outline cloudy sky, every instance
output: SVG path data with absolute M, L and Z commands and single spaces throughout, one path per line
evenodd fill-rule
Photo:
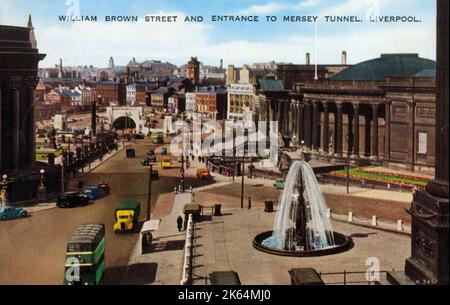
M 66 65 L 92 65 L 102 67 L 107 66 L 109 57 L 113 56 L 117 65 L 124 65 L 134 56 L 136 60 L 157 59 L 180 65 L 186 62 L 190 56 L 196 56 L 206 64 L 218 65 L 220 58 L 226 64 L 240 65 L 274 60 L 280 62 L 304 63 L 305 53 L 310 51 L 313 62 L 330 64 L 339 63 L 342 50 L 347 50 L 349 63 L 355 63 L 377 57 L 382 53 L 419 53 L 421 57 L 435 59 L 435 1 L 425 0 L 248 0 L 111 0 L 107 1 L 93 0 L 0 0 L 0 24 L 25 26 L 28 18 L 31 13 L 40 51 L 48 54 L 41 67 L 52 67 L 61 57 Z M 353 23 L 335 24 L 323 22 L 323 15 L 355 15 L 366 21 L 370 15 L 393 16 L 416 16 L 420 23 Z M 278 16 L 278 20 L 287 15 L 319 15 L 317 41 L 315 35 L 316 24 L 312 23 L 301 23 L 265 22 L 265 15 Z M 259 15 L 261 23 L 210 23 L 210 15 Z M 81 15 L 98 16 L 99 22 L 60 22 L 58 17 L 77 10 Z M 139 23 L 105 23 L 103 18 L 108 15 L 139 15 Z M 177 15 L 179 21 L 175 23 L 145 23 L 143 17 L 147 15 Z M 194 16 L 203 15 L 204 23 L 183 23 L 184 16 Z M 317 60 L 314 52 L 317 42 Z

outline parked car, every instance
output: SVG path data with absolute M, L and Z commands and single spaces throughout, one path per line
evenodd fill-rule
M 15 218 L 26 217 L 28 214 L 26 210 L 22 208 L 18 208 L 10 206 L 6 206 L 4 207 L 0 207 L 0 220 L 14 219 Z
M 105 196 L 106 195 L 105 191 L 97 187 L 93 186 L 89 187 L 86 187 L 84 191 L 84 195 L 86 195 L 90 200 L 94 200 Z
M 155 151 L 154 148 L 149 148 L 148 151 L 148 156 L 152 156 L 155 155 Z
M 79 192 L 65 192 L 67 193 L 62 193 L 58 195 L 57 202 L 57 206 L 61 208 L 71 208 L 78 205 L 85 205 L 89 203 L 89 199 L 86 195 L 78 193 Z
M 131 148 L 127 148 L 129 149 L 126 149 L 126 157 L 129 158 L 134 158 L 135 156 L 135 149 Z
M 284 183 L 283 179 L 278 179 L 274 182 L 273 186 L 277 189 L 283 189 L 284 187 Z
M 110 193 L 110 189 L 109 185 L 105 182 L 103 182 L 99 184 L 98 185 L 97 187 L 105 192 L 105 194 L 109 194 Z
M 161 150 L 161 155 L 165 156 L 166 155 L 168 154 L 168 150 L 167 147 L 162 147 Z
M 143 157 L 145 158 L 142 158 L 140 162 L 142 166 L 149 166 L 149 164 L 150 162 L 148 157 Z
M 137 133 L 139 134 L 133 134 L 133 139 L 145 139 L 145 136 L 141 133 Z
M 211 177 L 210 174 L 209 170 L 206 168 L 197 168 L 196 173 L 197 178 L 200 179 L 206 179 Z

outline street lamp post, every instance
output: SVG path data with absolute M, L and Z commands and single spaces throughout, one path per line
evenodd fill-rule
M 350 153 L 347 154 L 346 171 L 347 177 L 346 186 L 346 190 L 347 194 L 349 194 L 350 178 Z
M 147 212 L 146 219 L 147 221 L 151 219 L 151 204 L 152 186 L 152 178 L 153 168 L 153 164 L 149 164 L 149 182 L 148 189 L 147 208 Z

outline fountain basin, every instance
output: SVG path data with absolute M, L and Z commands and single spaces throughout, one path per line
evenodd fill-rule
M 266 253 L 276 255 L 283 256 L 300 257 L 323 256 L 341 253 L 350 250 L 353 246 L 352 239 L 342 234 L 337 232 L 333 232 L 335 244 L 334 246 L 321 249 L 301 251 L 292 250 L 288 250 L 273 248 L 263 245 L 262 242 L 273 235 L 273 231 L 268 231 L 259 234 L 254 238 L 253 243 L 253 247 L 258 250 Z

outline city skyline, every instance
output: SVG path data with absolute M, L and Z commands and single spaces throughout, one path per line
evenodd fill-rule
M 53 67 L 62 58 L 65 66 L 92 65 L 98 67 L 106 67 L 110 56 L 114 57 L 117 66 L 126 65 L 131 58 L 135 57 L 137 61 L 155 59 L 180 65 L 185 64 L 190 56 L 196 56 L 207 65 L 218 65 L 220 59 L 224 59 L 224 65 L 233 64 L 238 66 L 255 62 L 272 61 L 304 64 L 305 53 L 310 52 L 312 63 L 335 64 L 340 62 L 340 55 L 343 50 L 347 51 L 350 65 L 376 57 L 383 53 L 417 53 L 423 58 L 435 59 L 435 4 L 421 0 L 408 1 L 372 0 L 359 1 L 349 0 L 343 1 L 321 0 L 287 1 L 214 1 L 214 5 L 206 5 L 205 0 L 189 4 L 176 1 L 148 1 L 142 0 L 124 4 L 115 0 L 107 3 L 79 1 L 79 13 L 84 16 L 98 16 L 98 22 L 59 22 L 58 15 L 64 15 L 75 1 L 47 1 L 43 3 L 28 0 L 27 5 L 18 5 L 9 0 L 2 0 L 0 11 L 0 23 L 21 26 L 26 24 L 28 14 L 32 14 L 39 50 L 48 55 L 40 66 L 44 68 Z M 421 23 L 325 23 L 322 18 L 326 15 L 355 15 L 365 19 L 367 15 L 377 14 L 382 15 L 410 15 L 419 18 Z M 319 16 L 317 48 L 317 60 L 315 56 L 315 22 L 305 23 L 265 22 L 265 15 L 277 15 L 280 21 L 285 15 Z M 180 20 L 187 16 L 204 16 L 204 23 L 186 23 L 181 21 L 171 23 L 148 23 L 143 20 L 146 15 L 165 15 L 178 16 Z M 259 15 L 262 21 L 258 23 L 240 23 L 210 22 L 210 15 Z M 139 16 L 138 23 L 106 23 L 103 17 L 108 15 Z

